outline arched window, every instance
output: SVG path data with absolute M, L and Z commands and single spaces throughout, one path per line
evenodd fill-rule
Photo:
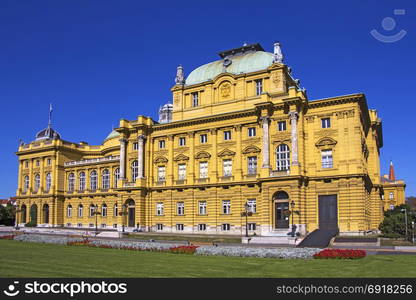
M 68 190 L 69 192 L 73 192 L 74 191 L 75 183 L 75 177 L 74 173 L 70 173 L 68 176 Z
M 116 203 L 114 206 L 114 217 L 117 217 L 118 215 L 118 207 Z
M 97 173 L 95 170 L 90 173 L 90 189 L 92 190 L 96 190 L 97 188 Z
M 46 185 L 45 187 L 47 192 L 49 192 L 50 188 L 51 188 L 51 184 L 52 180 L 51 173 L 47 173 L 46 176 Z
M 106 170 L 103 170 L 102 175 L 102 188 L 105 189 L 109 189 L 110 187 L 110 173 L 108 169 L 104 169 Z
M 114 188 L 117 188 L 117 182 L 120 178 L 120 169 L 118 168 L 116 168 L 114 174 Z
M 85 176 L 85 172 L 80 172 L 79 175 L 79 189 L 80 191 L 84 191 L 85 189 L 85 178 L 86 180 Z
M 281 144 L 277 147 L 276 152 L 276 169 L 279 171 L 285 171 L 289 170 L 290 164 L 290 154 L 289 147 L 285 144 Z
M 105 204 L 102 205 L 102 209 L 101 213 L 103 217 L 106 217 L 107 215 L 107 205 Z
M 89 215 L 90 217 L 94 216 L 95 208 L 95 207 L 92 203 L 89 207 Z
M 136 160 L 134 161 L 133 162 L 131 166 L 132 170 L 132 181 L 135 182 L 138 176 L 138 161 Z
M 40 186 L 40 176 L 41 175 L 37 174 L 35 175 L 34 190 L 36 193 L 39 190 Z
M 71 217 L 72 215 L 72 205 L 68 205 L 67 208 L 67 217 Z
M 81 203 L 78 207 L 78 217 L 82 217 L 83 215 L 83 206 Z
M 30 184 L 29 176 L 26 175 L 24 178 L 24 192 L 27 192 L 29 188 L 29 182 Z

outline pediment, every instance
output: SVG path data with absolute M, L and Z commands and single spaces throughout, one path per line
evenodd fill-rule
M 189 160 L 189 157 L 183 154 L 181 154 L 177 155 L 174 159 L 174 161 L 182 161 Z
M 323 138 L 322 138 L 315 144 L 317 148 L 328 147 L 334 147 L 337 143 L 338 142 L 329 137 L 325 137 Z
M 228 156 L 234 156 L 235 154 L 235 152 L 228 149 L 225 149 L 220 152 L 218 154 L 219 157 Z
M 154 159 L 154 163 L 167 163 L 168 161 L 168 159 L 162 156 L 158 156 L 160 157 L 157 157 Z
M 244 154 L 258 153 L 261 152 L 261 149 L 254 145 L 250 145 L 246 147 L 242 152 Z
M 208 153 L 209 152 L 203 151 L 200 152 L 195 155 L 196 160 L 197 159 L 208 159 L 212 156 Z

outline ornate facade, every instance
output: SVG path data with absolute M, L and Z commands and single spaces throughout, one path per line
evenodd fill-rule
M 221 59 L 195 69 L 185 78 L 183 68 L 179 65 L 172 93 L 172 103 L 161 108 L 159 122 L 141 115 L 135 120 L 121 119 L 119 125 L 99 146 L 65 141 L 50 126 L 38 134 L 36 141 L 20 145 L 17 154 L 19 158 L 19 171 L 17 195 L 19 204 L 19 223 L 27 223 L 32 218 L 40 226 L 95 227 L 95 212 L 97 212 L 98 227 L 129 231 L 135 228 L 147 231 L 191 233 L 242 234 L 246 228 L 245 209 L 251 212 L 247 218 L 249 232 L 264 236 L 289 232 L 292 224 L 296 224 L 296 230 L 303 234 L 328 226 L 337 226 L 341 232 L 360 232 L 377 229 L 383 215 L 383 190 L 380 179 L 379 153 L 383 143 L 381 121 L 375 110 L 369 110 L 364 94 L 354 94 L 314 100 L 310 100 L 283 60 L 280 44 L 275 43 L 273 53 L 266 52 L 259 44 L 248 45 L 219 53 Z

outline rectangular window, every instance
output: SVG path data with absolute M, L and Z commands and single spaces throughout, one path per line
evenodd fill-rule
M 93 223 L 89 223 L 89 227 L 92 228 L 94 227 L 94 224 Z
M 257 173 L 257 156 L 250 156 L 252 157 L 248 157 L 248 174 L 251 175 L 256 175 Z
M 160 140 L 159 143 L 159 149 L 164 149 L 165 147 L 165 140 Z
M 230 159 L 224 159 L 223 162 L 223 176 L 226 177 L 232 176 L 232 160 Z
M 51 164 L 51 160 L 49 157 L 47 160 L 47 165 L 50 166 Z
M 101 224 L 101 228 L 106 228 L 106 224 Z
M 199 215 L 206 215 L 207 213 L 207 205 L 206 201 L 199 201 Z
M 186 138 L 184 137 L 180 137 L 179 140 L 179 146 L 185 146 L 186 144 Z
M 116 229 L 117 229 L 117 224 L 113 224 L 113 228 Z
M 257 79 L 259 80 L 255 80 L 256 95 L 261 95 L 263 91 L 263 88 L 262 79 Z
M 29 166 L 29 162 L 27 161 L 25 161 L 25 168 L 28 168 Z
M 158 166 L 158 182 L 163 182 L 165 181 L 166 171 L 166 167 L 164 166 Z
M 200 162 L 199 164 L 200 174 L 200 178 L 208 178 L 208 162 Z
M 83 227 L 82 226 L 82 223 L 78 223 L 77 226 L 79 228 Z
M 36 166 L 39 167 L 40 165 L 40 161 L 38 160 L 36 160 Z
M 162 231 L 163 229 L 163 224 L 156 224 L 156 227 L 158 231 Z
M 164 215 L 164 204 L 162 203 L 157 203 L 156 206 L 156 215 L 160 216 Z
M 231 212 L 231 207 L 230 200 L 223 200 L 222 203 L 222 213 L 225 214 L 230 214 Z
M 199 105 L 198 92 L 194 92 L 193 94 L 192 92 L 192 105 L 193 107 L 197 107 Z
M 186 164 L 179 164 L 178 167 L 178 179 L 181 180 L 185 180 L 186 178 Z
M 256 136 L 256 129 L 255 127 L 252 127 L 248 128 L 248 135 L 249 137 L 253 137 Z
M 279 121 L 278 124 L 278 131 L 286 131 L 286 121 Z
M 200 137 L 200 143 L 202 144 L 207 143 L 207 134 L 201 134 Z
M 184 207 L 184 202 L 177 202 L 177 215 L 183 215 L 185 214 Z
M 198 224 L 198 231 L 206 231 L 206 224 Z
M 322 124 L 322 128 L 330 128 L 331 126 L 330 122 L 330 118 L 322 118 L 321 120 Z
M 255 213 L 256 213 L 256 199 L 250 199 L 247 201 L 248 207 L 248 212 Z
M 248 223 L 248 230 L 252 231 L 256 230 L 256 223 Z
M 231 131 L 224 131 L 224 140 L 231 140 Z
M 389 194 L 389 199 L 392 200 L 394 199 L 394 194 L 395 193 L 391 192 Z
M 222 224 L 221 227 L 222 231 L 230 231 L 230 226 L 231 228 L 230 224 Z
M 133 145 L 133 150 L 138 150 L 138 142 L 134 142 Z
M 321 152 L 322 158 L 322 168 L 333 168 L 333 161 L 332 150 L 324 150 Z
M 184 224 L 176 224 L 176 230 L 179 231 L 183 231 L 184 229 Z

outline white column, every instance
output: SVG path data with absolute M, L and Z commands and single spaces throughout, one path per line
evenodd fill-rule
M 269 137 L 269 122 L 270 118 L 268 116 L 264 116 L 260 118 L 262 121 L 263 137 L 262 141 L 262 145 L 263 159 L 262 168 L 270 168 L 270 155 L 269 150 L 270 146 Z
M 294 111 L 290 111 L 292 112 L 289 112 L 289 117 L 291 125 L 291 146 L 292 144 L 291 154 L 292 160 L 291 164 L 294 165 L 299 165 L 298 158 L 298 143 L 297 130 L 297 126 L 298 112 Z
M 123 138 L 119 140 L 120 142 L 120 179 L 125 179 L 126 177 L 125 169 L 126 161 L 126 144 L 127 140 Z
M 138 177 L 139 179 L 143 179 L 144 177 L 144 164 L 143 166 L 144 158 L 144 140 L 147 138 L 143 135 L 139 135 L 138 138 Z

